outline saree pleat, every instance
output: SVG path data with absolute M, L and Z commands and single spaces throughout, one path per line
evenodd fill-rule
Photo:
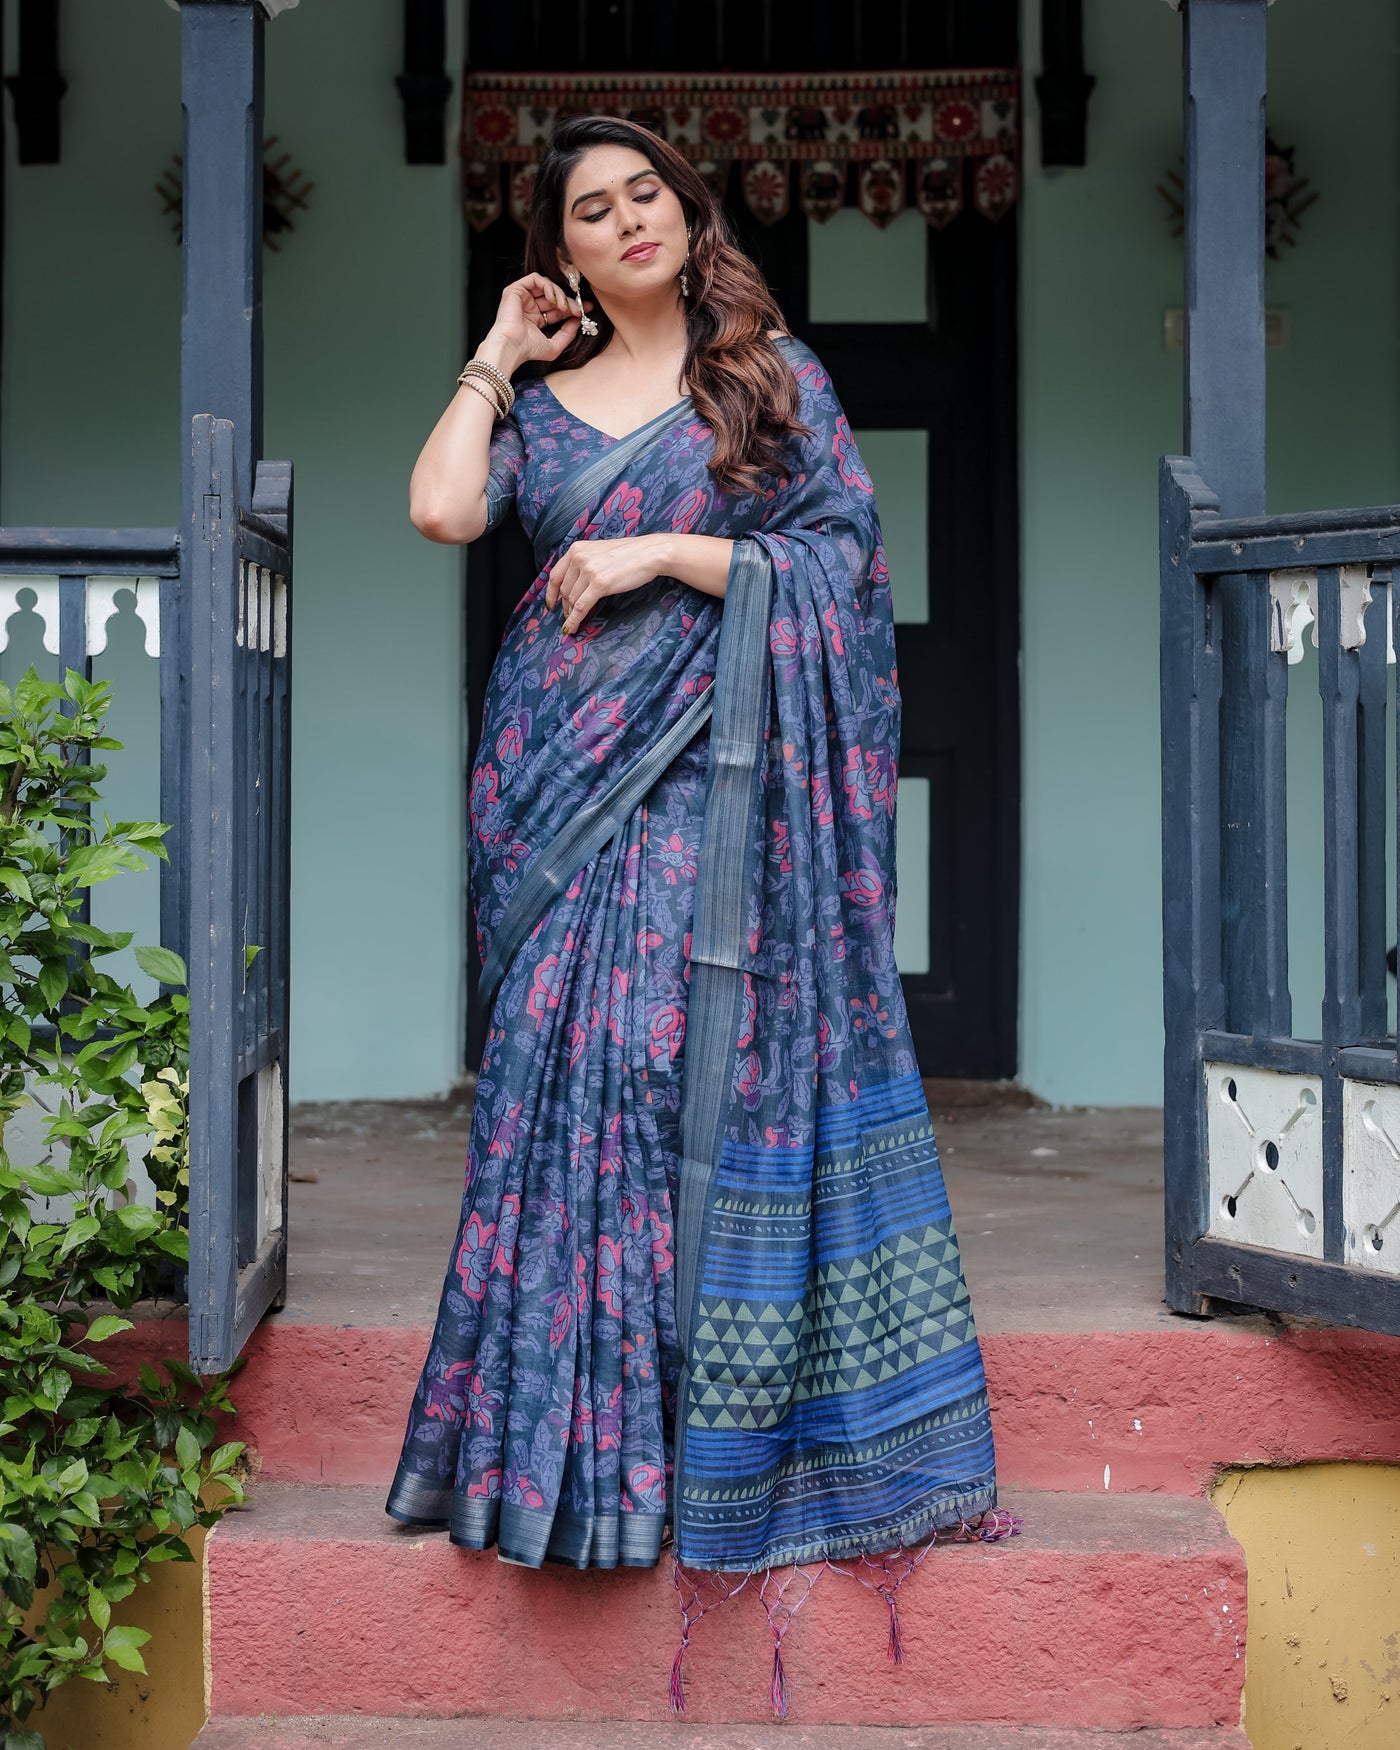
M 512 617 L 492 674 L 472 792 L 472 868 L 477 931 L 493 1002 L 474 1109 L 461 1223 L 387 1510 L 403 1520 L 448 1524 L 453 1540 L 527 1563 L 653 1564 L 669 1529 L 679 1562 L 735 1572 L 907 1548 L 996 1506 L 994 1458 L 982 1361 L 893 954 L 898 688 L 889 587 L 871 485 L 824 370 L 800 343 L 784 341 L 811 435 L 794 441 L 792 473 L 746 499 L 717 492 L 705 467 L 712 436 L 686 401 L 622 441 L 582 426 L 540 384 L 526 385 L 492 446 L 491 517 L 516 503 L 541 571 Z M 577 635 L 561 637 L 541 602 L 549 566 L 569 542 L 671 528 L 734 540 L 724 603 L 666 579 L 598 604 Z

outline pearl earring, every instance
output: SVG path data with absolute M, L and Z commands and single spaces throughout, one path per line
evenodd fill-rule
M 689 245 L 691 233 L 687 226 L 687 253 L 682 265 L 679 275 L 679 287 L 682 298 L 689 298 L 689 289 L 686 270 L 689 258 Z
M 595 337 L 599 331 L 596 321 L 590 316 L 582 312 L 582 301 L 579 290 L 580 282 L 577 270 L 571 266 L 567 271 L 567 277 L 571 292 L 580 305 L 580 331 L 584 336 Z

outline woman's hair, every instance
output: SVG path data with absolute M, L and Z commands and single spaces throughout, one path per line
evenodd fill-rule
M 761 473 L 787 474 L 786 440 L 811 430 L 798 420 L 799 393 L 792 371 L 768 337 L 769 329 L 786 329 L 779 308 L 753 262 L 736 243 L 726 213 L 704 179 L 672 146 L 638 123 L 604 115 L 577 115 L 562 119 L 555 127 L 536 178 L 525 252 L 525 269 L 557 280 L 563 240 L 564 194 L 569 176 L 586 150 L 599 145 L 621 145 L 641 152 L 678 197 L 690 232 L 685 308 L 688 339 L 682 375 L 696 411 L 713 431 L 714 449 L 708 468 L 720 487 L 736 492 L 759 490 Z M 613 326 L 595 298 L 592 312 L 600 332 L 593 338 L 578 333 L 558 359 L 559 368 L 577 368 L 607 343 Z

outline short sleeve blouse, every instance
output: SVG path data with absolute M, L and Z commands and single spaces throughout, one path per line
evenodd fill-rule
M 490 446 L 490 461 L 486 487 L 488 512 L 487 529 L 496 529 L 515 503 L 525 467 L 527 449 L 513 410 L 511 414 L 498 422 L 493 431 Z

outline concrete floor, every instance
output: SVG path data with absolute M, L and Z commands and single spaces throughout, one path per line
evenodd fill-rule
M 1143 1331 L 1176 1322 L 1163 1304 L 1161 1111 L 1155 1108 L 1056 1109 L 1030 1107 L 1012 1090 L 989 1088 L 992 1104 L 968 1104 L 976 1089 L 929 1083 L 930 1105 L 979 1330 L 983 1331 Z M 290 1281 L 285 1320 L 348 1325 L 431 1325 L 459 1214 L 472 1096 L 465 1090 L 440 1101 L 303 1103 L 292 1107 Z

